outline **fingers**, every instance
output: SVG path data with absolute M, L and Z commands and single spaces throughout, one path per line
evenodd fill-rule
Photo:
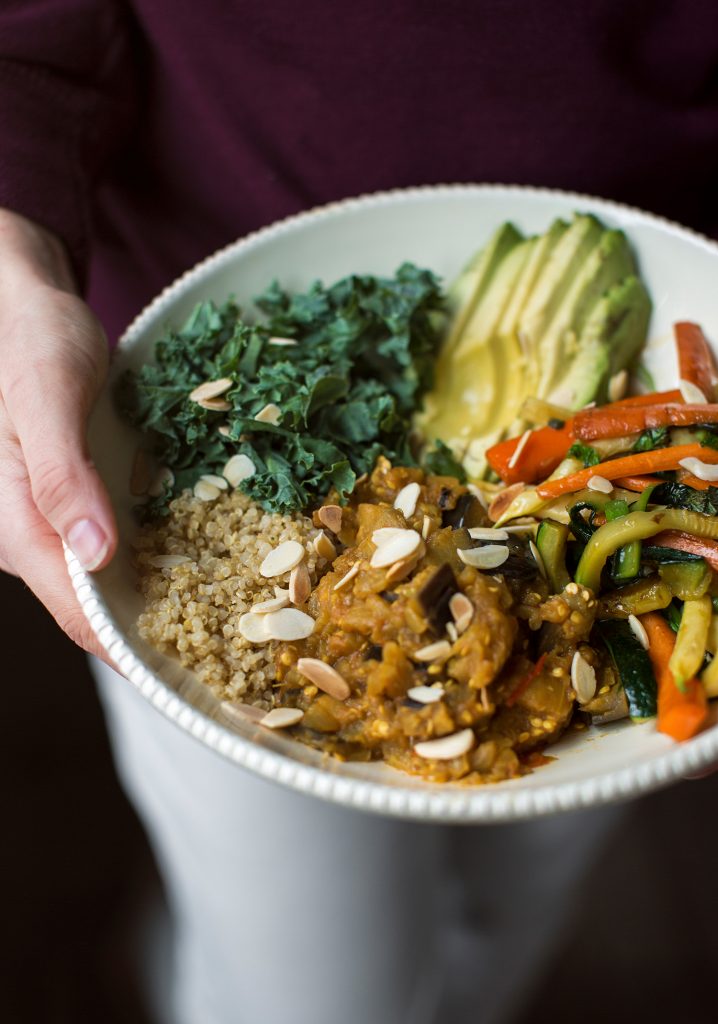
M 10 324 L 3 324 L 3 354 L 0 366 L 0 382 L 7 411 L 18 438 L 29 477 L 33 503 L 58 536 L 69 545 L 85 569 L 93 570 L 108 564 L 116 545 L 116 528 L 111 505 L 100 478 L 88 456 L 85 437 L 87 418 L 104 379 L 107 364 L 106 343 L 101 328 L 87 307 L 76 297 L 47 289 L 34 301 L 31 314 L 26 307 Z

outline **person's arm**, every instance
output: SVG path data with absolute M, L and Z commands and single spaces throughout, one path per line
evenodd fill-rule
M 53 235 L 12 212 L 0 210 L 0 453 L 0 568 L 20 576 L 51 612 L 63 630 L 80 645 L 99 654 L 99 648 L 76 599 L 66 570 L 61 540 L 65 540 L 88 570 L 104 567 L 111 558 L 116 544 L 116 529 L 111 506 L 99 476 L 88 458 L 85 438 L 86 420 L 106 375 L 108 351 L 104 332 L 94 315 L 75 292 L 72 271 L 63 245 Z

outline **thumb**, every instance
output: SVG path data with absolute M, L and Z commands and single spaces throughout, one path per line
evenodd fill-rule
M 22 373 L 13 377 L 11 386 L 3 389 L 7 409 L 18 436 L 30 481 L 33 500 L 40 513 L 71 549 L 86 570 L 96 570 L 108 563 L 116 547 L 116 528 L 110 502 L 101 480 L 89 457 L 86 442 L 87 419 L 104 380 L 107 364 L 106 342 L 101 328 L 89 309 L 77 297 L 62 295 L 62 305 L 44 324 L 29 367 L 27 359 Z

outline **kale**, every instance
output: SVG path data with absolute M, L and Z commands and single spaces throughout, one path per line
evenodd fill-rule
M 666 447 L 668 443 L 668 427 L 659 427 L 644 431 L 638 438 L 634 444 L 632 450 L 634 452 L 644 452 Z
M 219 474 L 231 454 L 245 453 L 257 469 L 240 487 L 269 511 L 287 512 L 307 507 L 334 487 L 344 501 L 359 475 L 371 471 L 379 454 L 401 465 L 416 465 L 409 443 L 411 418 L 432 381 L 433 367 L 443 322 L 443 300 L 436 277 L 407 263 L 390 279 L 367 276 L 350 276 L 327 288 L 316 282 L 303 294 L 289 294 L 275 282 L 255 303 L 266 316 L 266 323 L 248 324 L 242 320 L 241 310 L 232 299 L 218 306 L 209 301 L 198 304 L 180 330 L 168 329 L 155 345 L 153 363 L 126 373 L 118 383 L 116 400 L 121 413 L 148 436 L 156 460 L 173 468 L 175 486 L 145 507 L 152 516 L 164 511 L 170 498 L 206 473 Z M 191 391 L 202 382 L 229 377 L 234 383 L 221 397 L 230 405 L 226 411 L 207 409 L 188 398 Z M 276 405 L 281 412 L 277 423 L 256 421 L 257 414 L 267 405 Z M 275 338 L 293 339 L 295 345 L 277 344 Z M 229 428 L 226 436 L 218 431 L 220 424 Z
M 422 461 L 423 468 L 432 475 L 456 477 L 462 484 L 466 481 L 466 473 L 463 466 L 457 461 L 449 447 L 443 441 L 436 439 L 435 447 L 424 454 Z
M 651 503 L 676 508 L 682 508 L 714 516 L 718 514 L 718 487 L 709 487 L 705 490 L 698 490 L 681 483 L 671 482 L 666 482 L 657 486 L 653 491 L 651 497 Z
M 584 467 L 588 467 L 597 465 L 602 461 L 602 457 L 594 447 L 576 441 L 569 449 L 567 453 L 567 457 L 575 458 L 583 462 Z

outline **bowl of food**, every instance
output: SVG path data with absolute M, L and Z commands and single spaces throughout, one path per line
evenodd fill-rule
M 718 413 L 715 366 L 707 338 L 718 336 L 717 245 L 647 213 L 584 196 L 518 187 L 450 186 L 377 194 L 324 207 L 261 230 L 210 257 L 167 288 L 129 327 L 114 356 L 110 382 L 90 422 L 90 447 L 117 514 L 121 544 L 110 567 L 87 575 L 68 551 L 69 570 L 82 607 L 110 658 L 150 703 L 206 745 L 261 776 L 332 801 L 388 814 L 432 820 L 500 821 L 582 807 L 649 790 L 704 767 L 718 757 L 710 699 L 718 694 L 718 586 Z

